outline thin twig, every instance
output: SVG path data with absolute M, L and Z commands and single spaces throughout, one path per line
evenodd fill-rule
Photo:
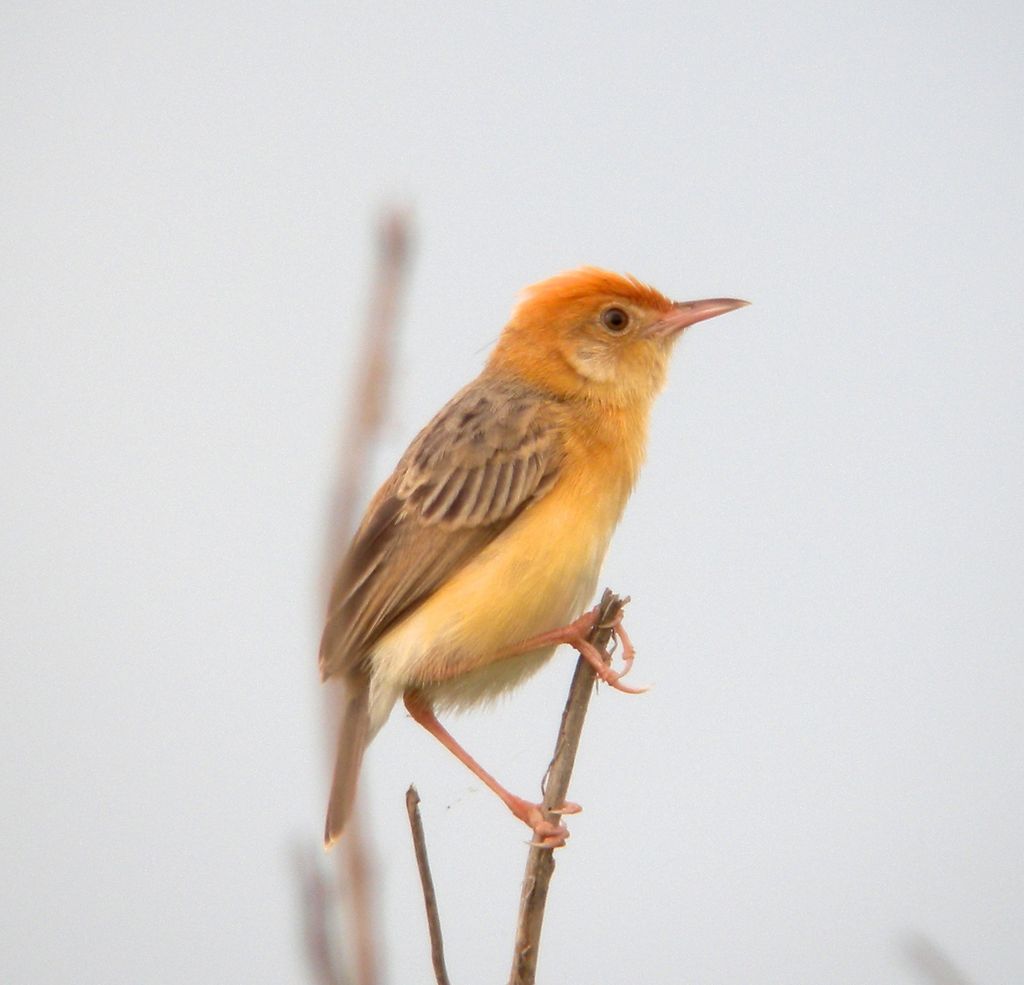
M 411 785 L 406 792 L 406 804 L 425 906 L 431 947 L 431 957 L 437 985 L 450 985 L 445 963 L 442 934 L 435 890 L 430 869 L 423 826 L 419 808 L 420 799 L 415 787 Z
M 509 985 L 534 985 L 541 933 L 549 885 L 555 866 L 553 849 L 535 846 L 530 849 L 522 887 L 515 947 Z M 592 667 L 582 656 L 577 663 L 562 717 L 554 754 L 545 778 L 544 799 L 547 820 L 557 824 L 560 819 L 552 810 L 565 802 L 587 709 L 594 687 L 596 676 Z M 606 590 L 600 603 L 598 620 L 588 639 L 600 650 L 608 646 L 614 621 L 628 601 Z

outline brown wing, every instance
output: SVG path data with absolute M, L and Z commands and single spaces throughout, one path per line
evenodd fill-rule
M 392 474 L 373 499 L 341 567 L 332 594 L 320 651 L 322 677 L 366 669 L 363 661 L 379 638 L 439 587 L 521 513 L 553 486 L 562 458 L 557 419 L 558 410 L 551 397 L 509 383 L 477 380 L 455 396 L 416 438 Z

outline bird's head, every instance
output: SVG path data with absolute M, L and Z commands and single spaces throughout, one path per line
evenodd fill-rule
M 742 307 L 748 302 L 732 299 L 675 302 L 634 278 L 591 267 L 566 272 L 527 288 L 502 334 L 488 364 L 490 371 L 512 373 L 560 396 L 586 399 L 622 406 L 650 402 L 664 382 L 668 358 L 674 342 L 691 324 Z

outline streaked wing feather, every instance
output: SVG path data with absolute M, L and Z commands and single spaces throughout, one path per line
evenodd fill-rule
M 549 397 L 516 384 L 477 380 L 455 396 L 413 442 L 386 483 L 376 494 L 354 539 L 334 585 L 320 652 L 321 674 L 326 677 L 363 668 L 365 659 L 381 636 L 429 596 L 530 505 L 547 493 L 557 476 L 561 461 L 557 407 Z

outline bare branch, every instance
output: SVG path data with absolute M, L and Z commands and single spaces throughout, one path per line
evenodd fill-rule
M 444 958 L 443 941 L 435 891 L 428 859 L 424 831 L 419 809 L 420 799 L 415 787 L 411 785 L 406 792 L 406 804 L 426 911 L 431 948 L 432 962 L 437 985 L 450 985 Z
M 554 853 L 551 849 L 533 846 L 529 853 L 522 888 L 515 947 L 509 985 L 534 985 L 540 940 L 549 884 L 555 868 Z M 590 664 L 582 656 L 577 663 L 562 718 L 553 758 L 546 774 L 544 785 L 544 804 L 547 820 L 556 823 L 561 819 L 550 811 L 565 802 L 588 705 L 594 689 L 596 675 Z M 628 601 L 606 590 L 601 600 L 599 618 L 588 639 L 599 649 L 607 648 L 615 620 Z

